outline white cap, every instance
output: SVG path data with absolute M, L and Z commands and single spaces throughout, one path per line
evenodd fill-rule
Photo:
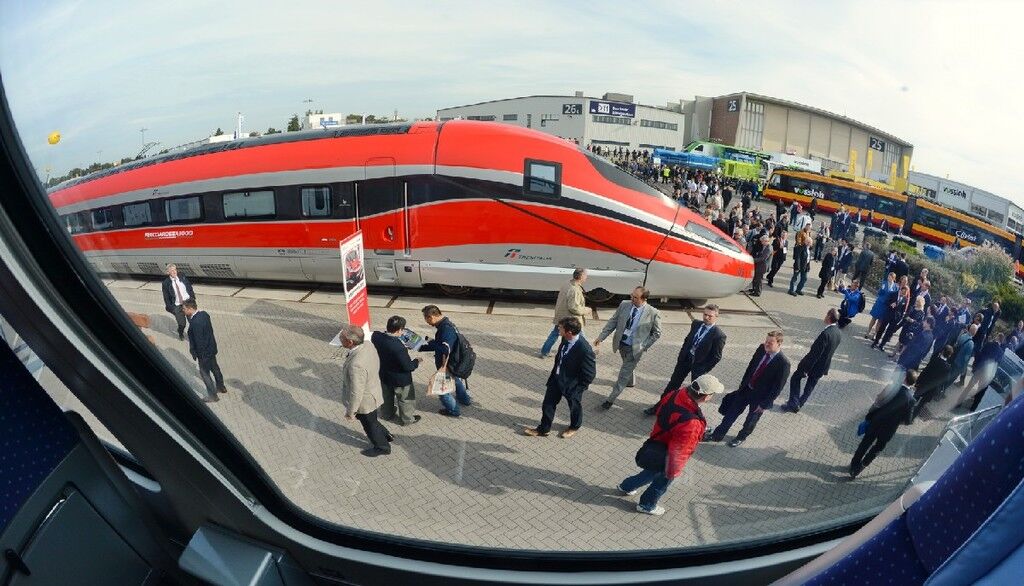
M 705 374 L 698 377 L 691 382 L 690 387 L 695 392 L 702 395 L 712 395 L 720 393 L 724 391 L 724 385 L 713 375 L 709 374 Z

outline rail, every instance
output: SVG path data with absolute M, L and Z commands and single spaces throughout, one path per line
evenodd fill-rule
M 978 436 L 981 432 L 998 414 L 1002 410 L 1002 405 L 996 405 L 978 411 L 954 417 L 947 422 L 942 436 L 947 437 L 957 450 L 962 453 L 974 438 Z

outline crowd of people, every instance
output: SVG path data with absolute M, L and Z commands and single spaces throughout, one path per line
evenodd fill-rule
M 820 261 L 818 298 L 828 290 L 839 294 L 841 302 L 825 312 L 822 329 L 794 370 L 783 350 L 784 332 L 773 329 L 755 349 L 735 390 L 723 396 L 718 409 L 721 419 L 712 430 L 699 406 L 726 389 L 712 372 L 722 358 L 728 337 L 718 324 L 719 307 L 708 303 L 700 320 L 693 321 L 658 402 L 643 411 L 655 418 L 650 435 L 634 457 L 641 470 L 618 484 L 623 495 L 633 495 L 646 486 L 636 511 L 659 516 L 666 510 L 657 504 L 701 442 L 724 442 L 735 421 L 745 414 L 741 429 L 727 444 L 739 448 L 754 431 L 761 417 L 772 408 L 789 380 L 789 395 L 780 410 L 799 414 L 821 379 L 828 374 L 835 351 L 844 339 L 839 330 L 865 309 L 866 297 L 859 287 L 877 259 L 869 245 L 855 246 L 854 217 L 843 207 L 813 231 L 815 209 L 777 206 L 775 217 L 764 217 L 744 199 L 728 214 L 738 240 L 755 258 L 755 272 L 749 294 L 760 296 L 764 279 L 770 288 L 789 254 L 795 262 L 787 293 L 802 296 L 812 261 Z M 962 387 L 957 402 L 976 409 L 1006 348 L 1024 357 L 1024 320 L 1011 333 L 996 331 L 1001 308 L 996 300 L 981 312 L 974 312 L 968 299 L 955 308 L 944 295 L 933 300 L 927 268 L 911 280 L 906 254 L 892 249 L 886 258 L 885 277 L 872 304 L 865 339 L 884 352 L 890 343 L 898 378 L 882 390 L 857 430 L 863 437 L 848 468 L 853 479 L 884 449 L 901 424 L 910 424 L 923 408 L 956 384 Z M 561 287 L 555 305 L 553 327 L 538 352 L 542 358 L 555 357 L 546 384 L 539 424 L 522 430 L 524 436 L 543 437 L 550 435 L 558 405 L 564 400 L 569 408 L 569 423 L 558 434 L 568 440 L 583 427 L 582 397 L 596 378 L 596 357 L 606 339 L 621 360 L 618 375 L 601 408 L 610 410 L 619 396 L 635 383 L 635 370 L 646 352 L 661 338 L 661 312 L 648 303 L 649 291 L 639 286 L 620 304 L 591 343 L 582 333 L 588 311 L 583 295 L 588 272 L 581 268 Z M 338 336 L 348 353 L 344 360 L 341 399 L 346 418 L 359 420 L 371 445 L 361 453 L 370 457 L 390 454 L 394 437 L 381 420 L 408 427 L 422 419 L 416 412 L 416 388 L 411 375 L 423 360 L 411 357 L 405 339 L 406 319 L 396 315 L 388 319 L 385 330 L 373 332 L 368 349 L 363 328 L 346 324 Z M 437 373 L 427 394 L 438 396 L 440 416 L 460 418 L 462 408 L 473 405 L 468 383 L 476 356 L 469 341 L 435 304 L 422 308 L 423 321 L 436 332 L 416 349 L 433 353 Z M 216 359 L 217 348 L 209 315 L 198 310 L 192 284 L 170 264 L 162 288 L 166 311 L 174 315 L 181 340 L 187 324 L 190 354 L 196 360 L 211 403 L 227 390 Z M 718 184 L 712 183 L 706 208 L 717 213 Z

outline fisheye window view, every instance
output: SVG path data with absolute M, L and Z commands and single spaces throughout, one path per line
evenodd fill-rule
M 0 542 L 0 582 L 7 584 L 294 584 L 647 583 L 832 584 L 1017 583 L 1024 560 L 1024 441 L 1024 196 L 1017 175 L 1020 35 L 1012 28 L 1024 8 L 1011 2 L 547 3 L 92 3 L 73 1 L 0 3 L 0 76 L 3 92 L 4 191 L 0 203 Z

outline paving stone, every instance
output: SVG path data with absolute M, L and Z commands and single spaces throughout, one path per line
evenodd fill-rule
M 235 293 L 234 297 L 238 297 L 252 299 L 258 299 L 284 301 L 299 301 L 310 294 L 310 290 L 278 288 L 258 287 L 246 287 Z
M 114 280 L 107 284 L 109 289 L 140 289 L 150 284 L 150 281 L 124 280 Z
M 486 314 L 490 303 L 486 300 L 475 299 L 441 298 L 410 296 L 402 296 L 395 300 L 388 308 L 408 311 L 413 310 L 418 311 L 427 305 L 437 305 L 445 313 Z
M 230 285 L 219 285 L 207 284 L 194 284 L 193 287 L 197 297 L 207 296 L 206 295 L 226 297 L 230 297 L 234 295 L 242 289 L 242 287 Z

